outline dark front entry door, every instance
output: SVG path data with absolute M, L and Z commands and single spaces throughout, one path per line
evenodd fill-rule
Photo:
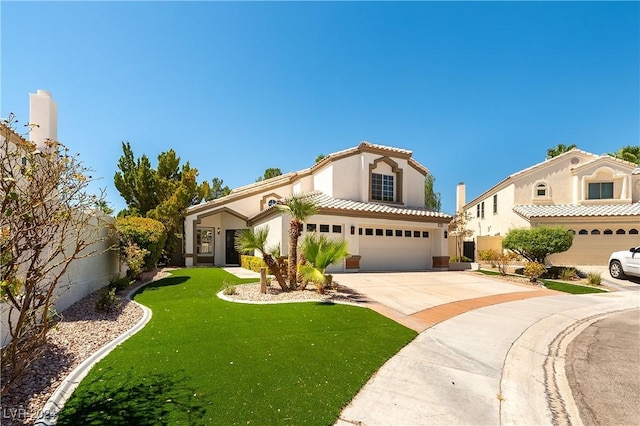
M 225 263 L 229 264 L 240 265 L 240 258 L 239 254 L 235 249 L 235 236 L 236 230 L 226 230 L 226 241 L 225 248 L 226 252 Z

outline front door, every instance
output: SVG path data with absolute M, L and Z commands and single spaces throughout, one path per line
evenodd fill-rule
M 225 264 L 234 265 L 240 265 L 240 257 L 238 253 L 235 248 L 235 238 L 236 230 L 226 230 L 225 238 L 226 242 L 225 244 L 226 250 Z

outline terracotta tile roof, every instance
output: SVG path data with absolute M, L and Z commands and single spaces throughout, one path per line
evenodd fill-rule
M 618 216 L 637 216 L 640 222 L 640 203 L 634 203 L 630 204 L 585 205 L 569 205 L 565 204 L 557 205 L 517 205 L 512 208 L 514 212 L 528 219 L 532 218 L 555 217 L 595 217 Z
M 421 217 L 429 217 L 443 219 L 451 219 L 451 216 L 441 212 L 437 212 L 418 207 L 410 207 L 396 206 L 384 204 L 370 203 L 352 200 L 340 199 L 331 197 L 319 191 L 315 191 L 307 194 L 309 198 L 313 199 L 317 205 L 319 209 L 324 209 L 342 211 L 369 213 L 391 214 L 400 216 Z M 272 205 L 271 209 L 276 208 Z

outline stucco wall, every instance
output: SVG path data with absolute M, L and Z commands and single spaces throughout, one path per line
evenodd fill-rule
M 554 265 L 564 266 L 587 265 L 607 265 L 609 257 L 612 252 L 623 250 L 640 245 L 640 235 L 601 235 L 575 235 L 572 246 L 567 252 L 555 254 L 549 257 L 549 261 Z
M 121 275 L 118 251 L 109 249 L 117 244 L 117 238 L 114 236 L 91 246 L 91 250 L 96 250 L 96 255 L 76 260 L 72 262 L 66 274 L 62 276 L 54 292 L 54 307 L 57 311 L 61 312 L 91 293 L 107 285 L 112 277 Z M 3 346 L 8 342 L 10 335 L 8 325 L 9 305 L 5 303 L 0 303 L 0 339 Z M 102 228 L 101 237 L 107 237 L 107 230 Z M 12 317 L 16 318 L 17 312 L 13 311 Z

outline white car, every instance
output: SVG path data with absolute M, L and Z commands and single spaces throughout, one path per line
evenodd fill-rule
M 640 277 L 640 246 L 636 247 L 633 247 L 628 250 L 615 252 L 610 255 L 609 262 L 609 271 L 612 278 L 623 279 L 628 276 Z

